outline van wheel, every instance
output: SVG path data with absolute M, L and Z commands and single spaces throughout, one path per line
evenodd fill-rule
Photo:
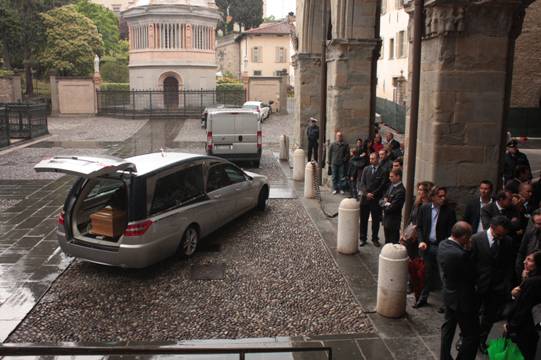
M 190 225 L 185 231 L 181 242 L 178 250 L 179 254 L 183 257 L 191 257 L 196 251 L 199 241 L 199 232 L 195 225 Z
M 261 190 L 258 197 L 258 202 L 256 208 L 256 209 L 260 211 L 264 211 L 267 207 L 269 196 L 269 188 L 265 185 Z

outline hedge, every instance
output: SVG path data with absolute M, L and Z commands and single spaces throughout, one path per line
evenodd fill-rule
M 216 89 L 217 91 L 232 90 L 242 91 L 244 89 L 243 84 L 237 83 L 221 83 L 223 84 L 218 84 L 216 85 Z
M 101 86 L 101 90 L 122 90 L 129 91 L 130 89 L 129 83 L 102 83 Z

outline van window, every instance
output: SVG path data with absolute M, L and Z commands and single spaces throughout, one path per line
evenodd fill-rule
M 202 164 L 185 169 L 179 171 L 161 178 L 157 180 L 151 208 L 151 215 L 162 211 L 180 206 L 204 194 L 202 170 Z
M 87 199 L 91 199 L 96 197 L 108 195 L 112 195 L 114 192 L 125 185 L 122 181 L 115 179 L 102 178 L 98 178 L 91 189 L 86 198 Z
M 213 166 L 209 169 L 207 185 L 207 192 L 211 192 L 230 185 L 233 183 L 230 179 L 228 175 L 225 170 L 225 165 L 223 164 Z
M 231 165 L 226 165 L 225 167 L 225 171 L 229 179 L 232 183 L 239 183 L 247 180 L 243 172 L 235 167 Z

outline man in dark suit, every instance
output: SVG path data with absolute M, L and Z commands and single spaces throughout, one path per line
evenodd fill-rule
M 437 261 L 438 247 L 439 243 L 451 235 L 451 230 L 456 221 L 456 214 L 454 210 L 447 205 L 447 189 L 443 187 L 435 187 L 431 193 L 431 202 L 420 207 L 417 217 L 417 230 L 419 245 L 425 264 L 425 284 L 418 301 L 413 307 L 418 308 L 426 305 L 431 288 L 435 287 L 438 283 L 438 266 Z
M 387 178 L 384 171 L 379 165 L 378 153 L 371 153 L 369 159 L 370 165 L 364 168 L 357 186 L 360 198 L 360 246 L 365 246 L 367 239 L 368 220 L 370 215 L 372 216 L 372 240 L 376 248 L 380 246 L 378 235 L 382 212 L 379 201 L 383 195 L 387 182 Z
M 479 197 L 476 197 L 470 200 L 466 206 L 465 209 L 463 220 L 469 223 L 472 227 L 473 232 L 475 233 L 483 231 L 483 228 L 481 220 L 481 209 L 485 206 L 492 202 L 493 184 L 488 180 L 482 180 L 479 186 Z
M 479 346 L 481 353 L 487 354 L 487 348 L 486 341 L 493 325 L 499 318 L 512 289 L 512 282 L 514 261 L 513 254 L 513 240 L 507 235 L 511 227 L 510 220 L 501 214 L 492 218 L 490 228 L 486 231 L 478 233 L 471 238 L 472 250 L 472 261 L 475 267 L 476 282 L 480 308 L 480 342 Z
M 521 244 L 516 257 L 515 268 L 516 278 L 520 279 L 524 267 L 523 263 L 527 256 L 541 249 L 541 208 L 536 210 L 532 214 L 532 218 L 533 226 L 527 229 L 521 241 Z
M 443 288 L 443 298 L 445 306 L 445 320 L 442 326 L 440 360 L 452 360 L 451 349 L 457 325 L 459 326 L 462 336 L 462 342 L 457 359 L 472 360 L 476 359 L 477 348 L 479 341 L 479 325 L 478 321 L 475 288 L 475 277 L 474 266 L 471 260 L 469 250 L 469 242 L 472 231 L 471 226 L 467 223 L 462 221 L 455 224 L 452 228 L 450 238 L 442 241 L 439 247 L 438 262 L 442 272 Z
M 480 213 L 483 230 L 487 230 L 490 226 L 491 220 L 494 217 L 498 215 L 502 215 L 506 216 L 510 220 L 517 215 L 514 211 L 512 203 L 512 193 L 505 191 L 501 191 L 496 194 L 495 199 L 492 203 L 488 204 L 482 208 Z
M 406 190 L 402 183 L 402 171 L 399 169 L 394 169 L 389 174 L 389 178 L 390 184 L 384 196 L 380 201 L 380 205 L 383 210 L 383 224 L 385 239 L 385 243 L 391 243 L 398 244 L 400 237 L 400 229 L 402 214 L 402 210 L 405 200 L 405 196 Z

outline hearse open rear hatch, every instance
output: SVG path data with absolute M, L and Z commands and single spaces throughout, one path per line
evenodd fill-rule
M 33 167 L 36 172 L 56 172 L 88 178 L 95 178 L 119 171 L 131 171 L 136 172 L 136 166 L 132 163 L 120 158 L 109 156 L 57 156 L 43 160 Z

